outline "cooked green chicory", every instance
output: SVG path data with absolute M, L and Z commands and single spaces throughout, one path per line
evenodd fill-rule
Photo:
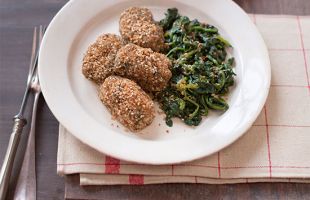
M 168 47 L 166 54 L 173 64 L 172 70 L 172 77 L 167 88 L 155 96 L 166 115 L 166 123 L 169 127 L 173 125 L 172 118 L 177 117 L 182 119 L 187 125 L 196 126 L 201 122 L 203 116 L 207 116 L 210 109 L 224 112 L 230 107 L 223 98 L 229 91 L 229 87 L 234 85 L 234 78 L 235 74 L 233 70 L 234 58 L 227 55 L 227 48 L 231 48 L 230 43 L 220 35 L 217 28 L 208 24 L 202 23 L 195 19 L 191 20 L 185 16 L 181 16 L 176 8 L 167 9 L 166 17 L 159 22 L 164 30 L 165 42 Z

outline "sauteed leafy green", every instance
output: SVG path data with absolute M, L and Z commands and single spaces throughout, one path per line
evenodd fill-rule
M 220 35 L 217 28 L 208 24 L 202 23 L 195 19 L 191 20 L 185 16 L 181 16 L 176 8 L 167 9 L 166 17 L 159 22 L 164 30 L 165 42 L 168 46 L 166 54 L 173 64 L 172 70 L 172 77 L 167 88 L 156 95 L 157 99 L 166 115 L 166 123 L 169 127 L 173 125 L 172 118 L 175 117 L 181 118 L 187 125 L 196 126 L 201 122 L 203 116 L 207 116 L 210 109 L 225 112 L 229 107 L 223 96 L 229 92 L 229 87 L 234 85 L 234 78 L 235 74 L 233 70 L 234 58 L 227 55 L 227 48 L 231 47 L 230 43 Z

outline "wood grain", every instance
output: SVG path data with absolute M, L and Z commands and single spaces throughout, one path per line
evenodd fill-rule
M 282 183 L 266 183 L 225 185 L 181 184 L 173 184 L 138 186 L 117 186 L 85 187 L 81 188 L 78 184 L 78 176 L 76 175 L 67 177 L 65 183 L 64 179 L 56 175 L 56 167 L 58 123 L 50 111 L 43 99 L 40 100 L 38 113 L 36 153 L 37 159 L 38 199 L 63 199 L 65 194 L 68 199 L 180 199 L 310 199 L 310 184 Z M 56 13 L 67 1 L 65 0 L 0 0 L 0 163 L 1 165 L 5 153 L 12 124 L 12 117 L 18 110 L 24 90 L 28 67 L 31 46 L 32 30 L 35 25 L 43 24 L 47 25 Z M 246 11 L 252 13 L 277 14 L 310 15 L 310 0 L 236 0 L 234 1 Z M 11 185 L 10 196 L 14 190 L 14 187 L 24 146 L 27 128 L 24 133 L 23 144 L 19 149 L 18 156 Z
M 189 199 L 201 200 L 210 199 L 285 199 L 309 199 L 309 192 L 304 192 L 310 189 L 310 184 L 280 183 L 272 183 L 238 184 L 215 185 L 197 184 L 172 184 L 133 186 L 88 186 L 80 187 L 78 183 L 80 178 L 76 175 L 66 177 L 66 191 L 65 189 L 66 199 L 107 199 L 111 200 L 118 199 L 149 199 L 147 200 L 170 199 L 176 200 Z

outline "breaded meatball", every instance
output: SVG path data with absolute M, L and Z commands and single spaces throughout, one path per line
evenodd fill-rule
M 120 28 L 120 32 L 122 37 L 127 43 L 131 42 L 142 47 L 149 48 L 157 52 L 159 52 L 165 48 L 164 39 L 164 35 L 163 30 L 161 26 L 157 25 L 153 19 L 152 14 L 149 9 L 143 8 L 132 7 L 125 10 L 121 15 L 119 24 Z
M 152 14 L 150 10 L 146 8 L 132 7 L 129 8 L 125 10 L 125 11 L 121 13 L 120 17 L 120 21 L 129 20 L 132 22 L 140 20 L 143 21 L 153 22 L 153 18 Z
M 163 90 L 166 86 L 172 75 L 170 70 L 171 62 L 165 55 L 155 52 L 148 48 L 143 48 L 138 46 L 134 44 L 127 44 L 121 48 L 118 52 L 116 56 L 115 63 L 115 74 L 131 79 L 135 81 L 144 89 L 149 92 L 155 92 Z
M 99 89 L 99 96 L 101 100 L 107 107 L 110 111 L 113 117 L 130 130 L 133 131 L 137 131 L 142 129 L 151 124 L 155 116 L 155 111 L 154 104 L 150 97 L 141 89 L 141 87 L 131 80 L 117 76 L 109 76 L 102 84 Z
M 114 34 L 104 34 L 99 36 L 95 42 L 89 47 L 83 59 L 82 72 L 86 78 L 95 82 L 100 85 L 105 79 L 107 77 L 113 73 L 114 62 L 117 51 L 122 47 L 122 41 L 121 37 Z

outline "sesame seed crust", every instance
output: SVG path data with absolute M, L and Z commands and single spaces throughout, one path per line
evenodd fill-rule
M 133 21 L 139 21 L 137 20 L 153 22 L 153 16 L 150 10 L 146 8 L 133 7 L 129 7 L 129 8 L 125 10 L 125 11 L 121 13 L 120 17 L 120 21 L 125 20 L 131 19 L 129 20 Z
M 143 8 L 132 7 L 125 10 L 121 15 L 119 23 L 120 28 L 120 32 L 123 39 L 128 43 L 130 42 L 145 48 L 150 48 L 155 51 L 158 52 L 165 48 L 164 39 L 164 35 L 162 27 L 155 23 L 151 12 L 149 9 Z
M 83 59 L 82 72 L 86 78 L 100 85 L 109 75 L 113 74 L 114 62 L 117 51 L 122 47 L 123 43 L 121 37 L 114 34 L 104 34 L 99 36 L 95 42 L 89 47 Z
M 110 111 L 113 117 L 130 130 L 135 132 L 140 130 L 151 124 L 155 116 L 155 111 L 154 104 L 150 97 L 141 89 L 141 87 L 131 80 L 117 76 L 112 75 L 105 79 L 103 83 L 99 88 L 99 96 L 101 100 L 107 107 Z
M 134 44 L 127 44 L 120 49 L 117 53 L 115 61 L 115 74 L 131 79 L 135 81 L 144 89 L 149 92 L 155 92 L 163 90 L 167 85 L 172 75 L 170 69 L 172 65 L 170 60 L 164 55 L 153 51 L 149 48 L 143 48 L 138 46 Z

